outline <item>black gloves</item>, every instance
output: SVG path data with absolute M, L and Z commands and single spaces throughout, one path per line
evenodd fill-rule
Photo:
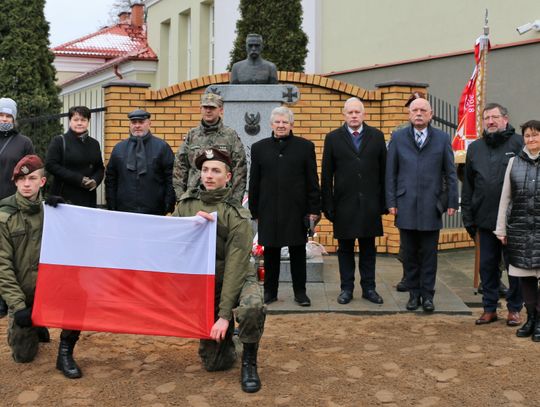
M 31 315 L 32 313 L 32 307 L 27 307 L 27 308 L 17 311 L 14 314 L 14 320 L 17 325 L 21 327 L 31 327 L 32 325 Z
M 472 225 L 470 226 L 466 226 L 465 228 L 468 233 L 473 241 L 474 239 L 475 241 L 477 231 L 477 227 Z
M 45 204 L 46 204 L 53 207 L 57 207 L 58 204 L 62 204 L 66 202 L 65 201 L 61 196 L 51 195 L 49 195 L 45 200 Z

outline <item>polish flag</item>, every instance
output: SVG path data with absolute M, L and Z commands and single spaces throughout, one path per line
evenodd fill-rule
M 39 267 L 32 319 L 35 325 L 77 330 L 200 338 L 208 338 L 214 319 L 214 292 L 215 276 L 216 222 L 209 222 L 197 216 L 183 218 L 135 214 L 64 205 L 54 208 L 44 205 L 44 224 Z

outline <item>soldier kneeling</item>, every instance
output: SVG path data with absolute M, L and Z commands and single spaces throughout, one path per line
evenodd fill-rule
M 173 216 L 190 216 L 199 215 L 210 221 L 215 221 L 209 213 L 217 211 L 217 238 L 215 284 L 215 322 L 210 333 L 211 340 L 200 340 L 199 354 L 206 371 L 228 370 L 237 358 L 233 341 L 234 323 L 233 310 L 236 306 L 236 316 L 239 326 L 239 338 L 243 345 L 241 376 L 242 391 L 251 393 L 260 390 L 261 384 L 257 371 L 257 359 L 258 345 L 264 329 L 265 311 L 261 289 L 257 281 L 254 267 L 250 263 L 253 234 L 248 210 L 239 206 L 231 196 L 231 191 L 227 184 L 231 178 L 231 162 L 228 154 L 216 149 L 204 150 L 196 159 L 196 166 L 201 172 L 201 187 L 191 190 L 182 195 Z
M 33 326 L 31 317 L 38 270 L 43 224 L 43 217 L 41 189 L 46 181 L 42 159 L 35 155 L 27 155 L 18 162 L 14 169 L 12 178 L 16 185 L 17 190 L 15 194 L 0 201 L 0 294 L 8 305 L 9 322 L 7 336 L 13 359 L 18 363 L 27 363 L 33 361 L 38 351 L 39 342 L 50 342 L 47 328 Z M 68 378 L 80 378 L 82 373 L 73 359 L 73 349 L 79 337 L 80 331 L 62 330 L 56 367 Z M 54 205 L 59 201 L 55 200 Z

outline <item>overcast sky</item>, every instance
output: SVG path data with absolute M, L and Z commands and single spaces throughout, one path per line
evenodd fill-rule
M 45 16 L 50 25 L 50 42 L 51 46 L 56 46 L 91 33 L 108 24 L 109 20 L 109 9 L 115 0 L 46 0 L 45 11 Z

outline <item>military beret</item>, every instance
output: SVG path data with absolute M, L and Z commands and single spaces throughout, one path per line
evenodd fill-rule
M 202 95 L 200 105 L 203 106 L 209 106 L 216 107 L 218 108 L 223 106 L 223 100 L 221 96 L 217 94 L 211 93 L 206 93 Z
M 18 178 L 29 174 L 39 169 L 45 168 L 43 162 L 38 155 L 26 155 L 17 163 L 14 169 L 12 179 L 14 182 Z
M 229 156 L 226 152 L 213 148 L 211 149 L 205 149 L 195 160 L 195 164 L 197 169 L 201 170 L 203 163 L 210 160 L 215 161 L 220 161 L 226 164 L 231 169 L 231 161 Z
M 417 91 L 417 92 L 412 93 L 405 105 L 405 107 L 409 107 L 410 104 L 415 100 L 421 98 L 425 99 L 426 97 L 425 93 Z
M 149 119 L 151 115 L 147 111 L 140 109 L 138 109 L 133 111 L 128 114 L 128 119 L 131 120 L 142 120 Z

